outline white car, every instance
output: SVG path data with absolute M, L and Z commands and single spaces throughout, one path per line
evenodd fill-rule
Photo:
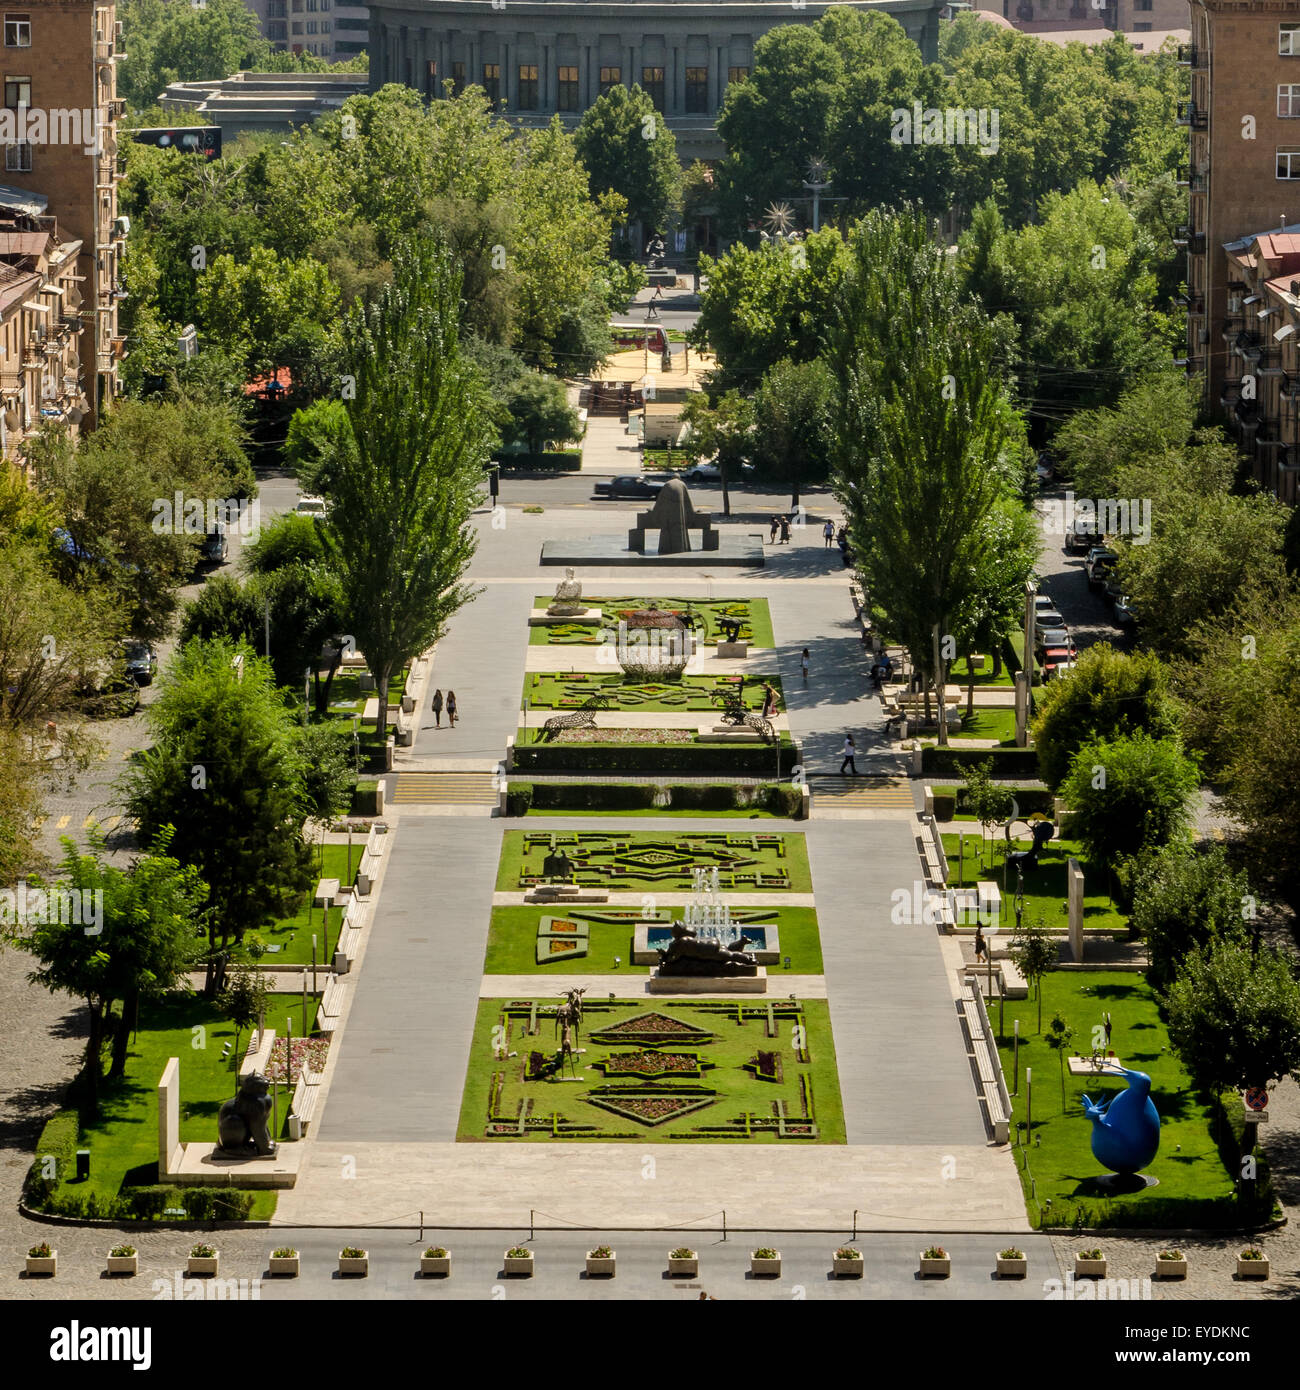
M 299 498 L 295 508 L 295 514 L 313 517 L 325 518 L 328 509 L 325 500 L 318 496 L 304 496 Z

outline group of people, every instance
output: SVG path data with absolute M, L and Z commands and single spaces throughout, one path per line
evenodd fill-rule
M 779 531 L 781 543 L 789 543 L 791 538 L 791 521 L 789 515 L 772 515 L 770 519 L 770 533 L 769 544 L 776 544 Z
M 448 690 L 445 699 L 440 689 L 435 689 L 431 702 L 431 708 L 435 718 L 436 727 L 440 727 L 442 714 L 445 708 L 449 721 L 449 727 L 454 727 L 457 715 L 457 703 L 454 691 Z

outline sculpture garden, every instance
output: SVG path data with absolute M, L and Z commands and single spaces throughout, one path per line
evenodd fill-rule
M 759 648 L 771 648 L 775 644 L 767 599 L 755 598 L 709 600 L 634 596 L 630 597 L 588 597 L 583 600 L 587 608 L 600 611 L 600 623 L 588 622 L 555 623 L 529 628 L 529 642 L 534 645 L 579 646 L 598 646 L 616 627 L 620 615 L 628 611 L 653 608 L 679 613 L 691 623 L 703 645 L 713 645 L 724 638 L 722 621 L 738 622 L 738 639 Z M 534 599 L 535 608 L 544 611 L 553 600 L 548 594 Z

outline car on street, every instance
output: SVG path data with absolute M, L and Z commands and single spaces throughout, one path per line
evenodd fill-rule
M 325 499 L 321 497 L 308 495 L 300 497 L 295 507 L 295 514 L 323 519 L 327 516 L 328 508 Z
M 155 651 L 146 641 L 129 640 L 123 644 L 125 678 L 138 686 L 150 685 L 157 668 L 157 657 Z
M 1036 647 L 1039 651 L 1050 648 L 1073 648 L 1074 644 L 1068 629 L 1064 626 L 1050 627 L 1046 626 L 1040 629 L 1036 629 Z
M 1088 554 L 1085 564 L 1085 569 L 1089 585 L 1094 588 L 1101 588 L 1108 577 L 1108 572 L 1118 563 L 1119 557 L 1115 551 L 1105 547 L 1094 547 Z
M 1113 615 L 1116 622 L 1121 628 L 1133 627 L 1137 621 L 1129 605 L 1128 595 L 1122 595 L 1114 602 Z
M 1103 539 L 1101 532 L 1094 523 L 1072 519 L 1066 527 L 1064 538 L 1064 550 L 1069 553 L 1087 552 L 1092 549 L 1100 547 Z
M 688 483 L 721 483 L 721 470 L 718 464 L 710 463 L 701 463 L 693 466 L 682 474 L 683 480 Z M 753 474 L 753 465 L 743 464 L 736 468 L 729 470 L 729 482 L 733 483 L 746 480 Z
M 200 548 L 200 562 L 207 565 L 220 565 L 225 563 L 229 554 L 229 543 L 225 530 L 218 526 L 204 535 Z
M 1065 620 L 1058 610 L 1049 607 L 1036 609 L 1035 623 L 1036 629 L 1061 628 L 1065 626 Z
M 662 483 L 651 481 L 637 475 L 624 475 L 594 485 L 593 492 L 596 497 L 617 498 L 650 499 L 656 498 L 663 487 Z

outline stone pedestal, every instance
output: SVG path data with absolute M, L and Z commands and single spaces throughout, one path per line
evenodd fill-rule
M 716 648 L 716 653 L 719 659 L 748 659 L 749 644 L 743 641 L 731 642 L 719 641 Z
M 1078 963 L 1082 963 L 1084 956 L 1084 937 L 1083 930 L 1084 908 L 1084 877 L 1078 859 L 1070 858 L 1067 866 L 1068 920 L 1069 943 L 1073 960 Z
M 647 993 L 659 995 L 686 995 L 731 994 L 742 995 L 765 994 L 767 990 L 767 971 L 761 965 L 754 976 L 733 977 L 681 976 L 660 977 L 658 970 L 652 971 L 647 984 Z

